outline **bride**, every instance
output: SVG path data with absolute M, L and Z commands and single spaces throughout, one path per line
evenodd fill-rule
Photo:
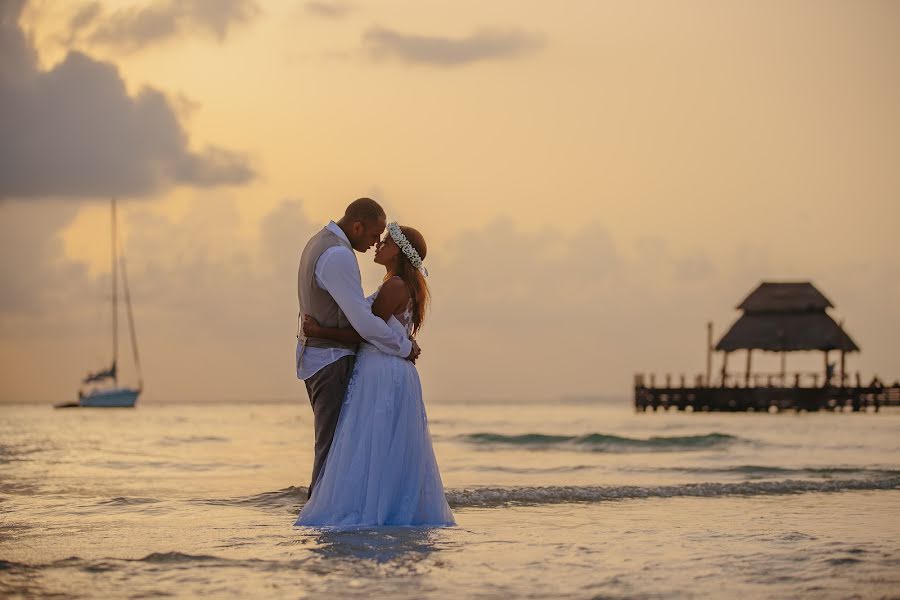
M 393 525 L 454 525 L 455 521 L 447 502 L 431 442 L 418 374 L 413 362 L 386 354 L 366 342 L 351 328 L 326 328 L 307 315 L 302 323 L 306 336 L 335 340 L 360 346 L 323 473 L 294 525 L 341 527 Z M 429 293 L 422 264 L 427 249 L 423 236 L 415 229 L 388 223 L 386 237 L 376 246 L 375 261 L 388 271 L 379 290 L 369 298 L 373 312 L 394 329 L 413 335 L 420 329 L 429 300 Z

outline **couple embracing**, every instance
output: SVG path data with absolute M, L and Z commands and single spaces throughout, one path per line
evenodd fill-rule
M 429 298 L 423 263 L 426 253 L 425 240 L 416 229 L 386 222 L 385 210 L 372 199 L 362 198 L 350 203 L 340 221 L 332 222 L 310 239 L 301 255 L 298 278 L 299 313 L 303 318 L 296 351 L 297 376 L 305 382 L 314 414 L 315 454 L 308 499 L 295 525 L 342 527 L 397 525 L 441 526 L 455 523 L 446 498 L 432 446 L 419 378 L 414 364 L 420 352 L 414 336 L 422 325 Z M 364 298 L 355 251 L 363 253 L 376 245 L 375 262 L 386 268 L 385 281 L 373 295 Z

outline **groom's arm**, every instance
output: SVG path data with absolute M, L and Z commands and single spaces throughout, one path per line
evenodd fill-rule
M 364 297 L 356 258 L 349 249 L 342 247 L 327 251 L 319 259 L 316 269 L 316 276 L 320 283 L 334 299 L 344 313 L 353 328 L 364 339 L 386 353 L 407 358 L 412 352 L 412 342 L 406 336 L 395 331 L 387 325 L 385 321 L 373 314 L 370 306 Z

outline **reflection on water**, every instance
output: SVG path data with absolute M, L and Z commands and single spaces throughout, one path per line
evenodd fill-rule
M 304 591 L 311 593 L 338 593 L 342 596 L 409 597 L 421 597 L 435 588 L 435 583 L 453 577 L 453 572 L 444 572 L 447 564 L 439 555 L 456 550 L 458 546 L 451 541 L 452 536 L 459 533 L 458 528 L 440 529 L 426 529 L 410 527 L 390 527 L 348 530 L 329 530 L 294 526 L 291 539 L 279 544 L 292 549 L 292 556 L 302 556 L 301 561 L 294 561 Z
M 436 528 L 394 527 L 383 527 L 375 529 L 335 530 L 311 530 L 311 528 L 297 527 L 302 543 L 307 544 L 306 549 L 324 558 L 356 564 L 367 561 L 378 563 L 392 563 L 395 567 L 410 570 L 414 566 L 428 558 L 433 552 L 438 551 L 441 540 L 441 530 Z

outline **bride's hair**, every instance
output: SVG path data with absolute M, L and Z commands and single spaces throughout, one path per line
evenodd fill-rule
M 385 279 L 386 280 L 395 275 L 400 277 L 406 284 L 409 290 L 412 302 L 412 313 L 413 333 L 418 332 L 424 320 L 424 316 L 430 304 L 430 292 L 424 275 L 418 268 L 414 267 L 408 258 L 401 250 L 396 261 L 396 271 L 387 273 Z M 423 261 L 426 257 L 427 247 L 423 236 L 418 230 L 407 226 L 399 226 L 402 232 Z

